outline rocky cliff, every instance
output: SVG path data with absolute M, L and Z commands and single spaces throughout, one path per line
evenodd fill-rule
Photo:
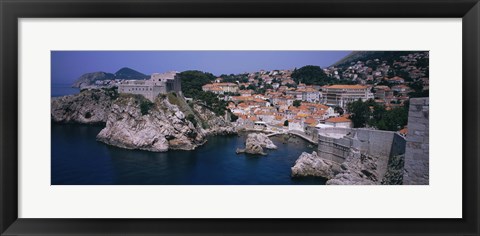
M 108 114 L 109 114 L 112 103 L 117 96 L 116 92 L 112 90 L 103 89 L 101 90 L 86 90 L 76 95 L 72 95 L 60 97 L 51 98 L 51 118 L 54 122 L 65 123 L 74 123 L 91 124 L 106 123 Z
M 184 113 L 180 111 L 178 107 L 169 103 L 168 99 L 164 99 L 159 96 L 153 104 L 142 96 L 125 95 L 121 95 L 113 104 L 107 119 L 106 126 L 97 136 L 97 140 L 118 147 L 130 149 L 137 149 L 158 152 L 162 152 L 171 149 L 193 150 L 204 142 L 206 133 L 200 128 L 195 127 L 194 124 L 186 119 Z
M 236 132 L 231 124 L 207 109 L 198 108 L 193 111 L 180 95 L 162 95 L 156 98 L 155 102 L 151 102 L 140 95 L 119 94 L 113 89 L 95 89 L 93 90 L 84 90 L 79 94 L 55 98 L 51 102 L 51 118 L 54 122 L 65 123 L 74 123 L 89 124 L 102 123 L 107 126 L 97 135 L 97 140 L 113 146 L 129 149 L 139 149 L 157 152 L 161 152 L 173 149 L 192 150 L 205 142 L 207 134 L 228 134 Z M 169 99 L 170 96 L 178 99 Z M 208 124 L 204 128 L 202 124 Z M 188 117 L 186 113 L 193 117 Z
M 196 104 L 192 106 L 195 112 L 195 113 L 198 117 L 205 127 L 205 131 L 209 134 L 216 135 L 220 135 L 233 134 L 237 133 L 236 129 L 235 128 L 231 123 L 232 122 L 227 121 L 222 117 L 217 116 L 215 113 L 204 107 L 200 105 Z
M 398 172 L 396 164 L 389 168 L 386 175 L 382 178 L 381 177 L 385 173 L 380 173 L 378 166 L 383 161 L 376 157 L 358 152 L 352 150 L 343 163 L 340 163 L 322 158 L 315 151 L 311 154 L 303 153 L 292 168 L 292 177 L 312 176 L 321 177 L 328 179 L 326 183 L 328 185 L 366 185 L 389 184 L 399 184 L 398 182 L 400 177 L 396 174 Z M 403 155 L 399 155 L 391 158 L 395 163 L 399 162 L 403 159 Z

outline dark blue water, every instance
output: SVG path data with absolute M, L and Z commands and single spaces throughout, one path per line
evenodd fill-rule
M 70 95 L 76 94 L 80 92 L 80 89 L 78 88 L 73 88 L 72 89 L 71 84 L 53 84 L 52 82 L 51 89 L 51 97 L 56 97 Z
M 193 151 L 170 151 L 163 153 L 157 153 L 134 150 L 128 150 L 112 147 L 96 141 L 95 137 L 103 127 L 97 126 L 52 124 L 52 138 L 51 181 L 53 185 L 194 185 L 268 185 L 313 184 L 324 184 L 326 180 L 319 178 L 290 178 L 290 169 L 302 151 L 310 152 L 314 150 L 304 141 L 300 139 L 283 144 L 280 138 L 271 138 L 279 148 L 275 150 L 268 151 L 268 156 L 252 156 L 234 153 L 237 147 L 242 147 L 246 136 L 210 136 L 207 143 Z

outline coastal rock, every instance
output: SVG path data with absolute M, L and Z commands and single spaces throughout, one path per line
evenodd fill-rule
M 237 149 L 237 153 L 242 153 L 244 152 L 250 154 L 255 154 L 266 155 L 266 154 L 263 150 L 263 148 L 272 149 L 276 149 L 277 147 L 265 134 L 261 133 L 249 133 L 247 137 L 245 145 L 245 149 Z
M 114 91 L 106 89 L 97 89 L 93 90 L 84 90 L 78 94 L 60 97 L 51 98 L 51 118 L 54 122 L 65 123 L 74 123 L 89 124 L 106 123 L 109 112 L 112 104 L 117 95 Z
M 266 134 L 260 133 L 249 133 L 246 140 L 246 145 L 251 144 L 257 144 L 264 148 L 271 149 L 277 149 L 277 146 L 270 140 Z
M 155 102 L 151 103 L 142 96 L 126 95 L 122 95 L 113 103 L 112 108 L 107 120 L 106 126 L 97 136 L 97 140 L 113 146 L 129 149 L 137 149 L 158 152 L 163 152 L 172 149 L 192 150 L 205 142 L 205 135 L 189 121 L 185 119 L 178 107 L 169 103 L 167 99 L 157 98 Z
M 337 174 L 341 171 L 340 164 L 333 161 L 327 160 L 319 157 L 316 152 L 312 152 L 312 154 L 307 153 L 303 152 L 297 160 L 294 165 L 291 169 L 293 177 L 308 176 L 322 177 L 324 178 L 331 179 Z
M 322 158 L 315 151 L 311 154 L 306 153 L 302 153 L 295 163 L 295 164 L 291 169 L 292 173 L 292 177 L 312 176 L 321 177 L 328 179 L 326 183 L 328 185 L 375 185 L 382 184 L 382 181 L 378 179 L 379 173 L 378 174 L 377 162 L 378 158 L 360 153 L 352 150 L 344 162 L 340 163 Z
M 358 152 L 352 150 L 346 159 L 344 163 L 342 163 L 340 172 L 332 178 L 325 183 L 328 185 L 375 185 L 382 184 L 378 178 L 379 175 L 377 167 L 377 160 L 378 158 Z

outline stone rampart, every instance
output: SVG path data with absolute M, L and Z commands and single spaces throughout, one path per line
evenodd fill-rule
M 332 136 L 324 136 L 321 132 L 319 136 L 318 155 L 322 158 L 340 163 L 344 162 L 346 158 L 350 155 L 352 151 L 357 152 L 377 158 L 376 165 L 379 175 L 379 179 L 382 179 L 387 170 L 390 157 L 402 154 L 404 154 L 406 142 L 404 138 L 395 132 L 365 129 L 329 128 Z M 346 134 L 342 137 L 339 137 L 340 134 Z M 336 135 L 332 135 L 333 132 Z
M 425 185 L 429 184 L 429 98 L 411 98 L 410 102 L 408 122 L 408 133 L 406 137 L 407 142 L 405 156 L 405 170 L 403 178 L 403 184 L 408 185 Z

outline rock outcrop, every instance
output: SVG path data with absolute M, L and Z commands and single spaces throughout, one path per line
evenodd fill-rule
M 117 95 L 111 90 L 97 89 L 99 90 L 85 90 L 78 94 L 60 97 L 51 98 L 51 118 L 54 122 L 65 123 L 72 123 L 91 124 L 106 123 L 107 119 L 112 104 Z
M 251 154 L 266 155 L 266 154 L 263 149 L 263 148 L 270 149 L 276 149 L 277 147 L 265 134 L 261 133 L 249 133 L 247 137 L 245 145 L 245 149 L 243 149 L 237 148 L 236 152 L 239 153 L 246 153 Z
M 367 185 L 390 184 L 399 184 L 398 181 L 402 181 L 397 173 L 398 165 L 402 165 L 402 161 L 403 155 L 397 157 L 393 157 L 394 163 L 383 179 L 379 179 L 380 174 L 377 167 L 378 158 L 355 151 L 351 151 L 345 161 L 341 164 L 337 162 L 325 159 L 321 157 L 315 152 L 311 154 L 306 153 L 302 153 L 292 168 L 292 177 L 298 177 L 309 176 L 322 177 L 329 180 L 325 183 L 328 185 Z
M 137 149 L 158 152 L 163 152 L 172 149 L 192 150 L 204 143 L 206 133 L 201 129 L 194 126 L 176 106 L 169 103 L 168 100 L 160 97 L 159 96 L 153 104 L 142 96 L 126 95 L 121 95 L 113 104 L 104 129 L 97 135 L 97 140 L 113 146 L 129 149 Z
M 321 177 L 328 179 L 334 178 L 336 174 L 338 174 L 341 170 L 340 164 L 333 161 L 327 160 L 319 157 L 315 151 L 311 154 L 303 152 L 300 157 L 296 160 L 295 164 L 291 169 L 292 173 L 292 177 L 308 176 Z
M 345 161 L 345 162 L 341 164 L 341 171 L 331 179 L 326 182 L 327 185 L 375 185 L 380 184 L 381 179 L 378 178 L 379 174 L 377 170 L 377 158 L 367 155 L 358 152 L 352 151 Z
M 207 134 L 218 135 L 237 133 L 235 128 L 222 117 L 218 117 L 211 111 L 200 106 L 193 109 L 186 103 L 181 95 L 175 94 L 161 95 L 152 103 L 141 95 L 123 94 L 118 94 L 116 88 L 84 89 L 78 94 L 55 98 L 51 99 L 51 121 L 62 123 L 103 124 L 107 126 L 97 135 L 97 140 L 113 146 L 129 149 L 139 149 L 157 152 L 161 152 L 173 149 L 192 150 L 205 142 Z

